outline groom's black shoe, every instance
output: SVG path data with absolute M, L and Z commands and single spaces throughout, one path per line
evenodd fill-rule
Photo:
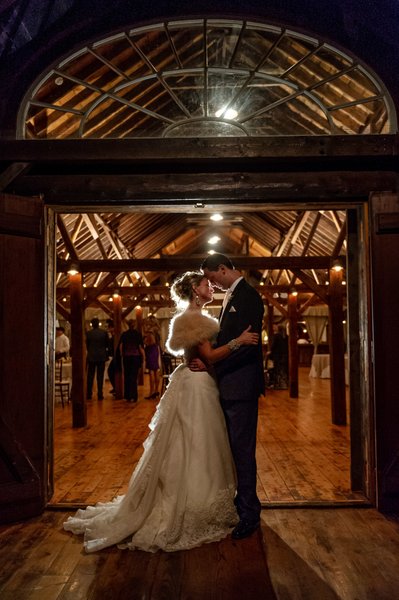
M 249 536 L 260 527 L 260 521 L 255 521 L 255 522 L 244 520 L 240 520 L 239 522 L 233 530 L 231 535 L 232 539 L 239 540 L 245 538 Z

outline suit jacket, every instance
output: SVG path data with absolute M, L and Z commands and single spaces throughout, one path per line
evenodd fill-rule
M 255 346 L 242 346 L 237 350 L 233 352 L 225 359 L 214 365 L 221 397 L 225 400 L 238 400 L 257 401 L 260 394 L 264 393 L 264 376 L 261 337 L 264 308 L 263 302 L 259 294 L 252 286 L 242 279 L 237 285 L 224 311 L 220 325 L 220 329 L 217 339 L 217 346 L 224 345 L 232 339 L 238 337 L 249 325 L 253 326 L 251 330 L 260 333 L 259 345 Z
M 108 335 L 106 331 L 100 328 L 93 328 L 87 332 L 86 337 L 87 358 L 88 362 L 104 362 L 108 359 L 109 351 L 108 349 L 109 345 L 109 340 Z

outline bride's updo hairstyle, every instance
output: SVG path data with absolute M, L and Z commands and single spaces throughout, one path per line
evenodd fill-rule
M 171 287 L 171 294 L 172 298 L 177 305 L 183 301 L 188 303 L 192 298 L 194 294 L 193 287 L 198 286 L 205 277 L 203 272 L 199 271 L 190 271 L 185 273 L 175 281 Z

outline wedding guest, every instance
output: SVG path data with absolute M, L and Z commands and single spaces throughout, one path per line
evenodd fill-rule
M 66 336 L 64 327 L 60 326 L 56 327 L 55 350 L 55 359 L 67 358 L 70 350 L 70 342 L 68 337 Z
M 138 398 L 138 378 L 139 372 L 144 360 L 145 355 L 142 335 L 136 328 L 136 322 L 133 320 L 128 320 L 129 329 L 122 333 L 118 347 L 121 353 L 123 365 L 124 383 L 124 397 L 127 402 L 137 402 Z
M 92 391 L 95 374 L 96 375 L 98 400 L 103 400 L 103 388 L 105 365 L 108 358 L 109 350 L 109 340 L 107 332 L 99 327 L 99 318 L 93 318 L 91 322 L 92 329 L 86 332 L 87 364 L 87 399 L 92 400 Z
M 107 371 L 108 378 L 111 384 L 111 388 L 110 393 L 115 395 L 115 382 L 116 362 L 114 346 L 115 346 L 114 323 L 112 319 L 107 319 L 106 324 L 107 322 L 108 344 L 108 355 L 111 360 L 110 361 L 108 366 Z
M 146 399 L 155 399 L 159 397 L 160 369 L 160 347 L 153 332 L 148 332 L 144 338 L 145 364 L 147 371 L 148 369 L 150 384 L 150 391 Z

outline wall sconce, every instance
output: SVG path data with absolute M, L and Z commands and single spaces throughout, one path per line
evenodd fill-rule
M 332 267 L 331 267 L 334 271 L 339 272 L 343 270 L 343 266 L 340 260 L 339 259 L 335 259 L 332 264 Z
M 291 287 L 290 292 L 291 295 L 296 297 L 297 295 L 298 297 L 298 290 L 297 292 L 296 288 L 292 288 Z
M 120 295 L 119 290 L 115 290 L 113 293 L 113 298 L 118 298 Z
M 70 266 L 67 272 L 70 275 L 75 275 L 79 273 L 80 271 L 78 263 L 74 262 L 71 262 Z

